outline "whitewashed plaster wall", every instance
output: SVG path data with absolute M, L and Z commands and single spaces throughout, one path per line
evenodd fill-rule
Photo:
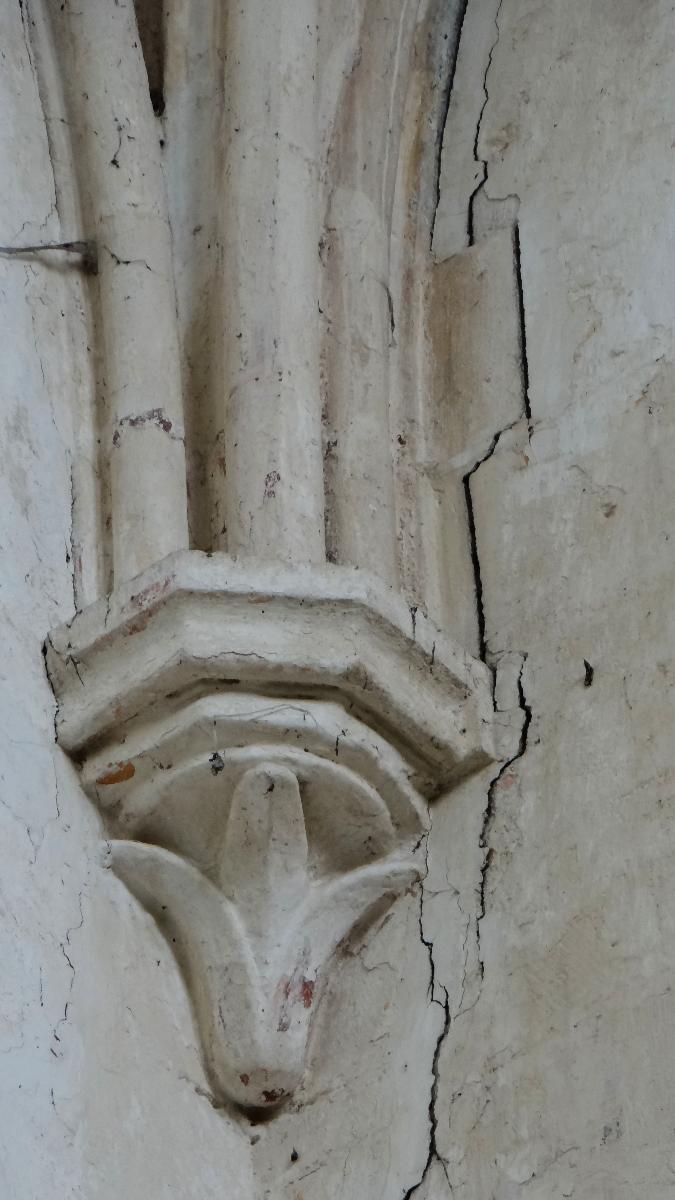
M 435 816 L 428 915 L 438 977 L 453 987 L 453 1019 L 440 1055 L 436 1142 L 448 1176 L 437 1169 L 427 1195 L 458 1200 L 633 1200 L 671 1196 L 675 1187 L 672 1084 L 675 1069 L 673 823 L 673 488 L 671 466 L 674 434 L 673 137 L 675 11 L 663 0 L 469 2 L 447 126 L 435 252 L 442 258 L 466 247 L 470 195 L 485 180 L 473 203 L 475 241 L 518 213 L 530 416 L 503 433 L 470 478 L 488 655 L 502 681 L 522 663 L 522 701 L 530 717 L 521 754 L 487 790 L 475 781 Z M 459 989 L 456 952 L 447 939 L 447 897 L 434 894 L 451 885 L 467 918 L 467 972 Z
M 455 622 L 470 650 L 479 648 L 481 625 L 488 662 L 497 668 L 496 706 L 522 712 L 524 733 L 515 761 L 483 774 L 434 806 L 427 879 L 420 894 L 402 898 L 365 943 L 353 943 L 320 1010 L 320 1052 L 296 1101 L 269 1123 L 254 1126 L 212 1108 L 183 987 L 162 937 L 106 866 L 100 824 L 68 760 L 54 745 L 54 704 L 40 653 L 45 635 L 74 612 L 72 508 L 95 504 L 71 470 L 97 450 L 90 418 L 95 382 L 81 275 L 52 258 L 0 256 L 3 343 L 0 614 L 3 623 L 0 896 L 0 1195 L 4 1200 L 154 1198 L 322 1200 L 326 1197 L 527 1200 L 661 1200 L 675 1187 L 672 1008 L 672 736 L 668 712 L 673 680 L 670 537 L 675 501 L 669 468 L 675 430 L 670 393 L 675 300 L 670 275 L 675 12 L 666 0 L 468 1 L 446 127 L 434 245 L 437 263 L 488 262 L 517 218 L 526 355 L 525 390 L 494 398 L 488 380 L 455 402 L 457 424 L 470 430 L 449 468 L 470 496 L 455 567 L 466 596 L 466 548 L 473 535 L 482 619 L 463 603 Z M 49 101 L 39 96 L 22 4 L 1 8 L 1 245 L 76 239 L 56 201 Z
M 90 454 L 87 414 L 92 390 L 79 273 L 43 259 L 0 255 L 3 356 L 0 414 L 3 441 L 0 618 L 2 622 L 0 810 L 0 1194 L 4 1200 L 33 1200 L 38 1197 L 160 1197 L 221 1195 L 224 1177 L 231 1196 L 250 1196 L 248 1158 L 238 1152 L 243 1139 L 199 1095 L 200 1073 L 183 991 L 170 967 L 163 942 L 104 865 L 99 819 L 83 795 L 70 761 L 54 746 L 54 703 L 44 671 L 41 645 L 50 627 L 74 612 L 71 467 L 76 451 Z M 59 225 L 47 132 L 20 4 L 2 5 L 0 23 L 2 52 L 0 141 L 2 246 L 68 240 L 74 232 Z M 137 970 L 141 958 L 154 969 Z

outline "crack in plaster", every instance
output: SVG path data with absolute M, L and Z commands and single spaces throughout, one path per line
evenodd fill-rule
M 495 51 L 501 36 L 501 31 L 499 23 L 503 0 L 499 0 L 494 19 L 496 30 L 496 36 L 490 49 L 483 79 L 483 89 L 484 99 L 478 117 L 475 134 L 473 151 L 476 164 L 481 168 L 479 181 L 469 197 L 468 208 L 467 227 L 469 246 L 474 245 L 474 205 L 476 197 L 485 187 L 488 177 L 488 165 L 487 160 L 480 157 L 479 146 L 483 119 L 489 100 L 489 93 L 487 83 Z
M 439 1059 L 451 1025 L 450 1005 L 448 991 L 444 984 L 437 983 L 443 994 L 443 1000 L 438 999 L 435 994 L 437 982 L 433 940 L 424 936 L 424 879 L 428 877 L 429 869 L 429 838 L 431 831 L 431 822 L 424 838 L 424 852 L 425 872 L 419 886 L 420 909 L 419 914 L 419 929 L 420 941 L 427 951 L 429 962 L 429 975 L 428 996 L 430 1004 L 436 1004 L 443 1010 L 443 1024 L 435 1043 L 431 1072 L 432 1077 L 428 1109 L 429 1125 L 428 1154 L 420 1177 L 405 1193 L 402 1200 L 409 1200 L 423 1186 L 434 1163 L 438 1162 L 443 1172 L 451 1194 L 453 1194 L 446 1163 L 439 1153 L 436 1140 L 438 1124 L 437 1104 L 439 1080 Z
M 104 243 L 101 248 L 106 251 L 116 266 L 138 265 L 144 267 L 151 274 L 153 270 L 145 258 L 134 258 L 130 259 L 122 258 L 112 250 L 113 249 Z
M 483 583 L 471 483 L 473 477 L 484 463 L 490 460 L 495 453 L 503 435 L 517 425 L 525 416 L 530 437 L 532 432 L 532 419 L 529 397 L 529 379 L 525 325 L 525 312 L 520 267 L 518 228 L 514 229 L 514 253 L 519 302 L 519 319 L 523 408 L 522 415 L 495 434 L 486 452 L 463 478 L 469 530 L 470 550 L 474 574 L 479 640 L 479 656 L 492 671 L 493 695 L 493 707 L 496 711 L 495 689 L 496 685 L 496 667 L 491 664 L 487 640 Z M 532 709 L 525 696 L 523 675 L 528 655 L 524 651 L 517 684 L 519 706 L 523 715 L 519 742 L 515 753 L 504 762 L 489 785 L 479 839 L 479 847 L 484 852 L 480 878 L 478 908 L 476 922 L 477 954 L 481 980 L 484 976 L 484 963 L 482 955 L 480 925 L 485 916 L 487 876 L 493 859 L 492 849 L 489 845 L 489 834 L 494 820 L 496 791 L 503 774 L 526 753 L 528 735 L 532 717 Z
M 438 1125 L 437 1105 L 440 1055 L 452 1023 L 448 990 L 443 983 L 438 983 L 443 995 L 442 1002 L 435 994 L 437 980 L 433 941 L 425 936 L 424 925 L 425 880 L 428 876 L 429 840 L 432 827 L 430 822 L 425 838 L 425 874 L 420 883 L 419 937 L 429 957 L 428 999 L 443 1008 L 444 1020 L 434 1048 L 429 1106 L 429 1133 L 427 1158 L 420 1177 L 405 1193 L 403 1200 L 410 1200 L 424 1184 L 435 1161 L 441 1166 L 451 1197 L 454 1193 L 446 1162 L 438 1151 L 436 1136 Z M 527 655 L 524 654 L 518 681 L 518 694 L 523 720 L 518 747 L 515 754 L 503 764 L 489 787 L 478 844 L 485 851 L 481 871 L 476 930 L 477 951 L 481 980 L 484 974 L 480 937 L 480 923 L 485 915 L 486 881 L 492 855 L 487 844 L 494 816 L 496 788 L 505 771 L 525 753 L 532 712 L 525 696 L 522 680 Z M 482 580 L 474 509 L 470 479 L 495 452 L 502 436 L 522 420 L 520 416 L 495 434 L 486 452 L 463 477 L 474 576 L 480 652 L 480 657 L 489 667 Z M 463 28 L 469 1 L 464 0 L 458 15 L 437 146 L 435 203 L 431 226 L 430 245 L 432 249 L 435 223 L 441 196 L 441 165 L 443 144 Z M 514 259 L 519 319 L 519 341 L 524 415 L 528 423 L 528 432 L 532 431 L 529 392 L 529 377 L 519 228 L 516 221 L 513 233 Z M 474 158 L 483 166 L 482 177 L 469 199 L 468 214 L 469 245 L 473 245 L 473 206 L 475 198 L 487 181 L 487 162 L 478 158 L 482 120 L 489 98 L 487 79 L 500 35 L 499 17 L 504 0 L 500 0 L 495 17 L 496 37 L 490 50 L 483 80 L 484 100 L 479 114 L 474 141 Z M 463 999 L 466 983 L 470 921 L 467 921 L 463 945 L 464 967 L 458 1016 L 463 1015 Z M 493 707 L 495 702 L 496 671 L 491 667 L 493 683 Z M 411 609 L 414 636 L 415 610 Z
M 441 115 L 437 135 L 435 173 L 434 204 L 432 218 L 430 224 L 430 236 L 429 247 L 432 254 L 436 219 L 441 197 L 441 175 L 444 138 L 452 95 L 463 28 L 468 7 L 469 0 L 462 0 L 456 19 L 449 57 L 448 69 L 441 109 Z
M 520 228 L 519 224 L 516 220 L 513 230 L 514 267 L 518 307 L 519 346 L 520 354 L 521 380 L 523 403 L 523 413 L 527 420 L 530 439 L 533 430 L 530 391 L 529 364 L 528 360 L 526 319 L 521 251 Z
M 74 613 L 77 613 L 79 606 L 78 599 L 77 576 L 76 568 L 77 554 L 75 535 L 77 498 L 75 477 L 72 452 L 67 451 L 69 463 L 70 497 L 70 511 L 68 541 L 66 545 L 66 562 L 70 570 L 72 588 Z
M 32 42 L 30 34 L 29 23 L 34 25 L 35 23 L 32 19 L 30 14 L 24 6 L 24 0 L 18 0 L 21 24 L 26 51 L 31 71 L 37 89 L 39 92 L 38 81 L 38 74 L 35 63 L 33 52 Z
M 49 753 L 54 774 L 54 791 L 55 813 L 52 817 L 47 818 L 42 824 L 32 824 L 16 811 L 4 796 L 0 796 L 0 805 L 8 814 L 24 831 L 30 844 L 33 854 L 30 865 L 35 866 L 39 852 L 44 842 L 48 826 L 61 818 L 60 796 L 58 775 L 55 753 L 38 742 L 14 739 L 5 735 L 7 741 L 16 746 L 27 746 Z
M 496 792 L 502 778 L 512 765 L 524 756 L 527 749 L 528 736 L 532 718 L 532 709 L 526 698 L 523 682 L 523 678 L 527 657 L 526 652 L 523 656 L 517 682 L 518 699 L 523 718 L 519 741 L 515 753 L 504 762 L 489 785 L 479 840 L 479 846 L 484 854 L 480 877 L 478 910 L 476 920 L 477 954 L 481 981 L 484 977 L 484 960 L 482 955 L 481 932 L 481 925 L 486 913 L 486 899 L 487 877 L 495 854 L 489 843 L 491 830 L 495 819 Z
M 71 934 L 81 929 L 84 923 L 83 902 L 84 888 L 78 893 L 78 903 L 80 918 L 80 922 L 67 928 L 63 940 L 60 944 L 60 949 L 71 972 L 67 998 L 64 1005 L 63 1015 L 56 1023 L 52 1031 L 52 1035 L 55 1041 L 61 1043 L 61 1038 L 57 1030 L 67 1023 L 72 994 L 76 975 L 76 968 L 68 952 L 71 947 Z M 51 1052 L 55 1057 L 59 1057 L 59 1053 L 51 1047 Z
M 513 225 L 514 271 L 518 310 L 518 326 L 523 414 L 494 434 L 487 449 L 463 478 L 469 533 L 470 551 L 474 574 L 480 657 L 491 669 L 493 684 L 493 706 L 496 712 L 496 665 L 490 664 L 486 630 L 485 601 L 471 482 L 478 471 L 495 453 L 503 435 L 525 418 L 530 438 L 532 434 L 532 422 L 525 305 L 519 224 L 516 220 Z M 479 845 L 482 855 L 475 926 L 477 959 L 481 985 L 485 974 L 484 954 L 481 939 L 481 924 L 486 914 L 488 877 L 494 856 L 490 836 L 495 818 L 497 789 L 505 773 L 526 753 L 533 712 L 525 693 L 523 678 L 528 654 L 523 652 L 517 683 L 518 702 L 523 717 L 517 749 L 501 766 L 489 785 L 479 835 Z M 424 1182 L 435 1160 L 439 1162 L 447 1182 L 450 1195 L 454 1193 L 447 1166 L 438 1151 L 436 1140 L 438 1117 L 436 1110 L 438 1087 L 438 1065 L 443 1043 L 449 1032 L 451 1024 L 447 989 L 443 988 L 445 1021 L 435 1048 L 432 1070 L 432 1085 L 429 1109 L 430 1126 L 428 1156 L 421 1178 L 406 1194 L 404 1200 L 409 1200 Z M 495 15 L 496 36 L 490 49 L 483 79 L 484 100 L 479 113 L 474 140 L 474 159 L 482 167 L 481 176 L 469 199 L 467 220 L 469 247 L 474 245 L 474 206 L 476 198 L 486 186 L 488 175 L 488 161 L 479 157 L 479 147 L 483 119 L 489 100 L 488 77 L 501 32 L 499 20 L 504 0 L 500 0 Z M 424 936 L 423 913 L 424 880 L 420 886 L 420 937 L 429 954 L 432 1002 L 436 976 L 432 942 Z M 468 958 L 467 946 L 469 929 L 468 924 L 464 942 L 464 978 L 462 982 L 462 998 L 455 1019 L 464 1013 L 463 1000 Z M 431 829 L 427 837 L 425 857 L 428 866 L 428 839 Z M 437 198 L 440 202 L 440 174 L 439 170 Z M 459 33 L 468 7 L 465 3 Z M 470 1008 L 474 1007 L 480 997 L 481 988 Z
M 471 479 L 477 472 L 494 454 L 503 435 L 517 426 L 522 419 L 522 415 L 506 425 L 494 435 L 486 452 L 463 477 L 463 482 L 469 529 L 470 552 L 474 573 L 474 581 L 477 612 L 479 643 L 479 658 L 489 666 L 486 634 L 482 579 L 478 549 L 476 524 L 471 485 Z M 528 409 L 524 409 L 523 415 L 528 416 L 528 429 L 531 433 Z M 493 673 L 493 696 L 495 682 L 494 669 L 490 667 Z
M 508 424 L 494 435 L 487 451 L 463 478 L 469 530 L 470 550 L 474 574 L 479 640 L 479 656 L 492 671 L 493 693 L 493 706 L 495 710 L 496 667 L 489 662 L 489 653 L 487 641 L 483 583 L 471 483 L 473 477 L 484 463 L 494 455 L 503 435 L 525 418 L 530 441 L 533 430 L 527 350 L 526 315 L 521 263 L 520 230 L 516 221 L 513 232 L 514 266 L 518 307 L 518 321 L 522 398 L 523 407 L 521 416 Z M 479 847 L 484 853 L 481 870 L 476 928 L 477 954 L 481 980 L 485 977 L 481 943 L 481 923 L 485 916 L 487 878 L 494 854 L 489 844 L 489 835 L 494 821 L 496 790 L 505 772 L 526 753 L 528 735 L 532 717 L 532 709 L 525 696 L 523 676 L 528 655 L 524 651 L 517 683 L 518 701 L 523 716 L 518 746 L 514 754 L 505 761 L 489 785 L 479 839 Z M 495 41 L 490 58 L 496 46 Z

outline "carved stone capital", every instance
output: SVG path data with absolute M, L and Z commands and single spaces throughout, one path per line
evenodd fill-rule
M 426 827 L 426 799 L 491 758 L 491 708 L 487 670 L 450 645 L 425 618 L 361 572 L 333 567 L 293 569 L 185 552 L 171 556 L 52 634 L 46 657 L 58 704 L 58 741 L 81 764 L 84 789 L 102 810 L 110 838 L 112 867 L 161 927 L 181 967 L 199 1027 L 205 1062 L 216 1095 L 251 1109 L 271 1109 L 292 1093 L 303 1073 L 310 1024 L 329 960 L 356 923 L 369 918 L 420 875 L 414 852 Z

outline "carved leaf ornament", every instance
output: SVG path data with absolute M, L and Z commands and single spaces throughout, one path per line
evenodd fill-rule
M 189 551 L 175 555 L 49 635 L 46 660 L 58 702 L 58 741 L 81 765 L 83 786 L 104 816 L 114 871 L 159 925 L 181 968 L 200 1037 L 204 1063 L 215 1098 L 253 1111 L 272 1111 L 292 1095 L 304 1075 L 311 1026 L 332 959 L 355 925 L 371 919 L 419 877 L 419 842 L 427 824 L 426 800 L 490 758 L 491 704 L 485 669 L 455 650 L 420 612 L 411 630 L 409 609 L 362 574 L 334 567 L 305 572 L 238 564 L 226 557 Z
M 393 897 L 416 878 L 416 866 L 393 855 L 339 875 L 313 879 L 308 866 L 308 844 L 298 779 L 288 767 L 265 761 L 245 771 L 235 788 L 223 840 L 217 855 L 215 881 L 182 857 L 163 848 L 134 841 L 112 842 L 112 866 L 157 921 L 169 940 L 187 980 L 214 1089 L 243 1106 L 264 1109 L 276 1105 L 293 1092 L 301 1078 L 310 1023 L 322 971 L 337 946 L 354 924 L 385 895 Z

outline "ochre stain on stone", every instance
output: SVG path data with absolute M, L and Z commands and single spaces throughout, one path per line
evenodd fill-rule
M 131 596 L 131 603 L 138 608 L 143 608 L 149 603 L 153 603 L 167 592 L 175 578 L 175 573 L 155 582 L 139 592 Z
M 163 598 L 169 590 L 175 578 L 175 573 L 163 579 L 158 581 L 130 597 L 131 602 L 136 608 L 141 610 L 138 616 L 129 621 L 126 626 L 125 633 L 131 635 L 142 632 L 148 625 L 151 619 L 161 608 Z
M 143 631 L 147 626 L 152 615 L 152 611 L 147 612 L 129 624 L 126 631 L 129 636 Z
M 130 761 L 115 764 L 111 770 L 96 779 L 98 785 L 110 785 L 125 782 L 131 779 L 135 774 L 135 766 Z

